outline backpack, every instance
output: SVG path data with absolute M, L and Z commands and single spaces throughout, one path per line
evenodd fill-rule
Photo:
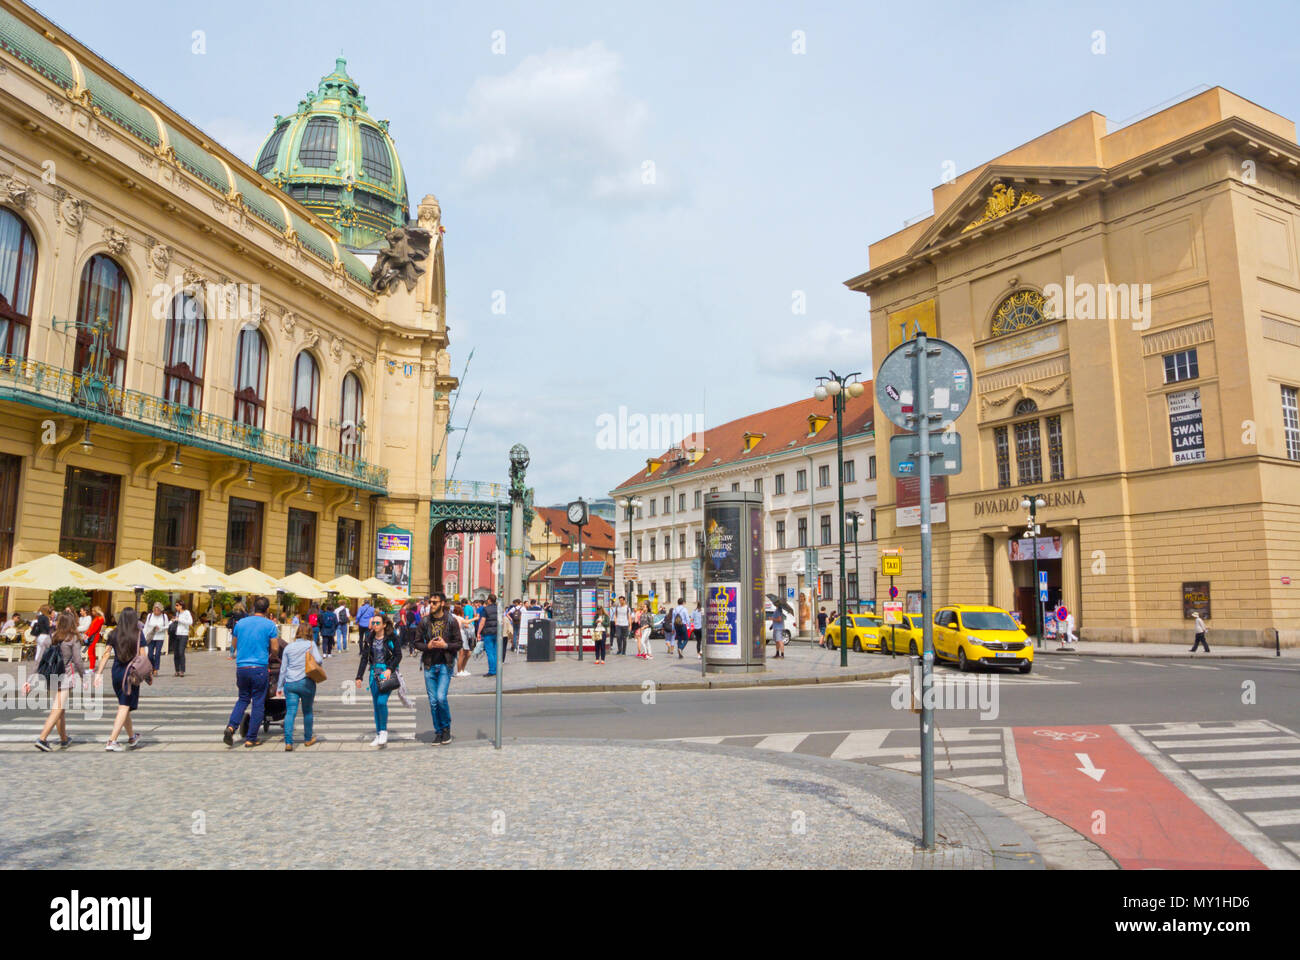
M 321 632 L 328 635 L 333 633 L 337 629 L 338 623 L 338 619 L 336 615 L 333 611 L 327 610 L 319 615 L 318 622 Z
M 139 650 L 135 656 L 128 665 L 125 679 L 128 684 L 137 687 L 144 683 L 153 684 L 153 667 L 145 650 Z
M 349 623 L 351 619 L 350 614 L 347 608 L 343 607 L 338 618 L 339 623 L 345 626 Z
M 64 675 L 66 667 L 60 643 L 52 643 L 42 656 L 41 660 L 37 667 L 38 675 L 48 677 L 58 677 Z

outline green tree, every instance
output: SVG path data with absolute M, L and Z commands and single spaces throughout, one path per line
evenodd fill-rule
M 65 586 L 52 591 L 49 596 L 49 603 L 56 613 L 62 612 L 65 608 L 70 608 L 75 611 L 82 606 L 89 606 L 90 598 L 87 592 L 80 588 L 71 586 Z
M 145 592 L 142 597 L 142 601 L 145 609 L 151 611 L 155 603 L 161 604 L 165 611 L 169 608 L 170 598 L 170 594 L 166 591 L 154 589 Z

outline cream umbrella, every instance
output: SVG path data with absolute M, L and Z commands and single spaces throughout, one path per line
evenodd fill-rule
M 329 590 L 349 599 L 362 599 L 369 598 L 373 592 L 368 586 L 350 575 L 341 575 L 323 585 Z
M 118 590 L 153 589 L 175 591 L 185 589 L 176 575 L 141 559 L 136 559 L 107 571 L 104 576 L 117 581 L 122 585 Z
M 300 570 L 277 581 L 277 588 L 291 594 L 301 599 L 320 599 L 327 596 L 328 588 Z
M 214 588 L 218 590 L 229 590 L 229 578 L 224 574 L 202 563 L 196 563 L 191 566 L 180 571 L 173 575 L 177 578 L 179 585 L 175 589 L 179 592 L 211 592 Z
M 405 598 L 406 594 L 402 591 L 374 577 L 362 581 L 362 586 L 368 590 L 370 595 L 381 596 L 391 601 L 396 601 Z
M 273 597 L 281 587 L 274 578 L 254 567 L 250 566 L 228 576 L 228 589 L 232 592 L 248 595 L 253 595 Z
M 87 590 L 101 590 L 113 592 L 126 592 L 129 588 L 106 576 L 74 562 L 56 553 L 51 553 L 36 559 L 16 565 L 0 572 L 0 586 L 44 592 L 50 592 L 66 585 Z

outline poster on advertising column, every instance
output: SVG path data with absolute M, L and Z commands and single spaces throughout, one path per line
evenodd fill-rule
M 1200 462 L 1206 460 L 1200 389 L 1194 389 L 1167 394 L 1173 464 Z
M 376 532 L 376 578 L 404 592 L 409 593 L 411 578 L 411 554 L 412 536 L 411 531 L 389 524 Z
M 713 660 L 742 660 L 739 641 L 737 617 L 740 582 L 712 584 L 708 590 L 704 608 L 705 643 L 709 646 L 709 657 Z

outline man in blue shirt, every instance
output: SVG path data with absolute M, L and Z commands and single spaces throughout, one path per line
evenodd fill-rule
M 358 610 L 356 618 L 359 630 L 359 643 L 364 644 L 369 641 L 369 628 L 371 620 L 375 614 L 375 609 L 369 600 L 364 600 Z
M 256 747 L 261 743 L 259 736 L 264 713 L 268 681 L 268 666 L 270 645 L 278 632 L 276 625 L 267 615 L 269 601 L 264 597 L 258 597 L 254 604 L 254 615 L 245 617 L 236 624 L 234 632 L 236 659 L 236 676 L 239 696 L 224 733 L 223 740 L 227 746 L 233 746 L 233 736 L 247 709 L 251 706 L 251 714 L 245 747 Z

